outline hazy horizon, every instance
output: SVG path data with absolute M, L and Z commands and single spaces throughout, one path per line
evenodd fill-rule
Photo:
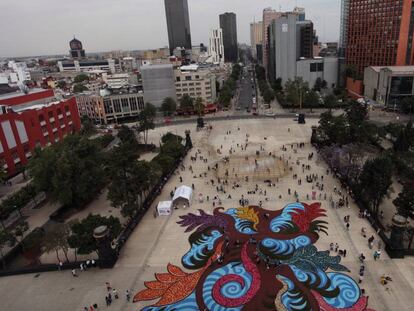
M 75 35 L 83 44 L 86 53 L 95 53 L 122 50 L 141 50 L 162 48 L 168 45 L 168 39 L 164 5 L 164 0 L 131 0 L 73 0 L 66 2 L 47 0 L 38 0 L 30 2 L 26 0 L 15 0 L 14 2 L 0 3 L 0 27 L 4 33 L 0 47 L 0 57 L 22 57 L 54 55 L 67 55 L 69 50 L 69 42 Z M 242 0 L 188 0 L 192 41 L 193 46 L 203 43 L 207 46 L 210 33 L 210 29 L 219 27 L 219 14 L 226 12 L 234 12 L 237 16 L 238 38 L 239 43 L 250 44 L 250 22 L 262 20 L 262 12 L 264 8 L 271 6 L 275 9 L 285 11 L 292 10 L 294 6 L 304 7 L 306 11 L 306 18 L 313 21 L 319 40 L 323 42 L 339 40 L 340 0 L 281 0 L 277 1 L 261 0 L 256 1 Z

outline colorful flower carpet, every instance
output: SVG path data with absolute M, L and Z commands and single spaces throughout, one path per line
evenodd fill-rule
M 217 311 L 222 310 L 312 310 L 331 311 L 335 310 L 358 311 L 374 311 L 367 308 L 368 298 L 362 295 L 358 284 L 344 272 L 350 271 L 340 263 L 341 256 L 330 256 L 330 251 L 318 251 L 314 245 L 322 232 L 326 234 L 327 222 L 318 218 L 327 216 L 319 203 L 310 204 L 293 203 L 278 211 L 269 211 L 256 206 L 233 208 L 225 211 L 221 208 L 216 208 L 212 216 L 199 209 L 199 215 L 191 213 L 180 217 L 179 225 L 186 228 L 186 232 L 195 231 L 189 236 L 190 249 L 182 258 L 182 265 L 193 273 L 188 273 L 176 266 L 168 264 L 166 273 L 156 273 L 154 281 L 143 282 L 146 288 L 135 295 L 134 302 L 156 300 L 155 304 L 145 307 L 142 311 L 203 310 Z

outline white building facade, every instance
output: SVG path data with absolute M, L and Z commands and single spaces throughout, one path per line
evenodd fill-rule
M 217 28 L 219 29 L 213 29 L 211 30 L 209 46 L 209 54 L 212 58 L 212 62 L 216 64 L 224 64 L 224 51 L 223 36 L 223 32 L 221 28 Z

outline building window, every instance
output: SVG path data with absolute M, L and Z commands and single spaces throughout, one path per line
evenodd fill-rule
M 69 112 L 69 106 L 65 106 L 65 111 L 68 112 Z
M 50 111 L 48 113 L 49 118 L 53 118 L 54 116 L 53 117 L 53 113 L 54 112 Z
M 199 79 L 200 78 L 198 74 L 197 76 L 196 74 L 195 79 Z
M 310 72 L 316 72 L 317 70 L 317 64 L 315 63 L 311 63 L 310 66 Z
M 181 81 L 181 78 L 180 77 L 176 77 L 176 81 L 179 82 Z
M 113 100 L 113 104 L 115 112 L 116 113 L 121 113 L 121 108 L 120 101 L 119 99 L 115 99 Z
M 45 120 L 44 121 L 44 116 L 42 115 L 40 115 L 38 116 L 39 122 L 44 122 Z
M 143 110 L 144 108 L 144 101 L 143 97 L 138 97 L 138 106 L 140 110 Z
M 121 99 L 122 105 L 122 111 L 126 112 L 130 112 L 129 103 L 128 105 L 128 100 L 127 98 L 123 98 Z
M 322 63 L 318 63 L 317 66 L 317 71 L 319 72 L 323 72 L 324 64 Z
M 58 108 L 57 111 L 58 115 L 61 115 L 62 113 L 61 108 Z
M 192 77 L 190 76 L 185 76 L 185 80 L 187 81 L 191 81 L 192 79 Z
M 137 102 L 135 97 L 131 97 L 133 98 L 129 98 L 129 100 L 130 106 L 132 111 L 136 111 L 138 110 L 137 106 Z

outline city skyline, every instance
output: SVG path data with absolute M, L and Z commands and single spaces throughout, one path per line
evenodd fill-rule
M 153 49 L 168 46 L 168 35 L 163 0 L 141 0 L 139 4 L 132 0 L 122 0 L 114 2 L 113 0 L 91 0 L 87 2 L 78 0 L 65 3 L 59 3 L 49 0 L 39 0 L 34 3 L 29 3 L 21 1 L 0 4 L 0 26 L 5 34 L 0 45 L 0 57 L 17 57 L 43 55 L 68 54 L 69 50 L 67 43 L 74 35 L 83 42 L 86 53 L 116 50 L 136 50 Z M 210 30 L 219 26 L 219 14 L 226 12 L 234 12 L 237 16 L 238 39 L 240 43 L 250 43 L 250 22 L 261 20 L 262 10 L 267 7 L 271 6 L 275 9 L 284 11 L 291 10 L 295 5 L 306 8 L 306 17 L 314 22 L 317 33 L 321 41 L 339 41 L 339 31 L 340 0 L 304 0 L 300 1 L 288 0 L 271 1 L 267 0 L 258 1 L 253 4 L 247 0 L 211 1 L 189 0 L 190 26 L 193 46 L 201 43 L 208 44 Z M 148 27 L 151 27 L 151 35 L 148 35 Z

